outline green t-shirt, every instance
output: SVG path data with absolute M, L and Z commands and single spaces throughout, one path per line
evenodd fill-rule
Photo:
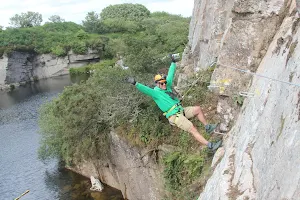
M 176 64 L 172 62 L 170 67 L 168 73 L 166 80 L 167 81 L 166 90 L 161 89 L 157 86 L 153 89 L 140 83 L 136 83 L 136 85 L 137 89 L 143 93 L 152 97 L 152 98 L 160 109 L 164 112 L 166 112 L 172 108 L 175 104 L 180 103 L 180 100 L 177 98 L 173 98 L 168 94 L 166 93 L 171 92 L 172 92 L 172 85 L 175 73 L 176 68 Z M 177 106 L 176 108 L 169 112 L 166 116 L 167 118 L 172 115 L 176 114 L 180 109 L 183 110 L 182 106 Z

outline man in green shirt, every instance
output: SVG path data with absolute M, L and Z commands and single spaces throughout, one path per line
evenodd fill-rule
M 214 143 L 213 142 L 209 142 L 200 134 L 196 128 L 189 119 L 195 116 L 205 125 L 206 132 L 210 134 L 216 128 L 216 124 L 208 124 L 200 107 L 200 106 L 187 107 L 183 108 L 179 100 L 172 91 L 172 85 L 175 73 L 176 67 L 176 61 L 173 55 L 171 55 L 172 62 L 169 69 L 167 77 L 161 74 L 157 74 L 154 79 L 156 86 L 154 89 L 151 88 L 135 81 L 135 79 L 131 77 L 127 79 L 128 82 L 136 86 L 137 89 L 143 93 L 151 97 L 155 102 L 159 108 L 163 111 L 165 116 L 169 120 L 170 124 L 178 127 L 185 131 L 189 132 L 194 136 L 196 140 L 202 144 L 207 146 L 209 149 L 214 150 L 218 149 L 221 145 L 222 141 Z

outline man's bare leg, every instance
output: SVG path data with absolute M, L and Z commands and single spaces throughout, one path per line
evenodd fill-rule
M 189 131 L 195 138 L 196 140 L 202 144 L 207 146 L 209 142 L 201 135 L 195 127 L 196 126 L 192 126 L 192 127 Z
M 198 117 L 196 118 L 200 119 L 198 120 L 203 123 L 205 127 L 208 123 L 206 121 L 205 117 L 200 106 L 196 106 L 194 110 L 194 115 Z
M 195 127 L 196 126 L 192 126 L 190 130 L 189 131 L 195 138 L 199 143 L 206 146 L 210 149 L 214 151 L 218 149 L 222 144 L 222 141 L 221 140 L 215 143 L 213 141 L 212 143 L 207 141 L 197 130 Z

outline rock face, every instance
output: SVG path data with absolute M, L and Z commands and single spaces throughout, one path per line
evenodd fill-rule
M 159 200 L 163 199 L 163 195 L 165 194 L 162 173 L 162 169 L 156 162 L 156 154 L 151 151 L 144 150 L 140 150 L 129 145 L 116 134 L 112 132 L 111 158 L 105 165 L 101 164 L 104 160 L 99 160 L 87 161 L 78 165 L 74 168 L 71 169 L 87 177 L 94 176 L 99 177 L 101 181 L 109 185 L 122 191 L 123 197 L 132 200 Z
M 189 34 L 189 41 L 188 46 L 185 51 L 186 56 L 183 57 L 183 61 L 189 61 L 187 62 L 183 62 L 183 66 L 187 69 L 192 69 L 196 71 L 200 69 L 204 69 L 217 58 L 220 53 L 221 41 L 228 28 L 231 23 L 231 16 L 233 15 L 230 9 L 231 9 L 235 0 L 210 0 L 212 1 L 194 0 L 194 6 L 193 15 L 191 20 Z M 188 60 L 184 59 L 189 56 Z
M 220 7 L 218 1 L 196 1 L 190 31 L 190 50 L 186 52 L 186 56 L 194 57 L 191 66 L 187 61 L 183 66 L 192 70 L 205 66 L 216 56 L 217 67 L 213 75 L 212 84 L 225 86 L 225 90 L 216 92 L 222 94 L 218 107 L 219 112 L 227 115 L 227 119 L 237 119 L 234 126 L 224 139 L 225 154 L 222 159 L 217 165 L 212 176 L 208 181 L 198 200 L 206 200 L 226 199 L 251 200 L 296 200 L 300 198 L 300 161 L 299 157 L 300 151 L 300 61 L 300 47 L 298 43 L 300 36 L 300 21 L 296 1 L 271 0 L 267 1 L 257 0 L 245 1 L 241 0 L 227 1 L 226 6 Z M 232 97 L 243 91 L 252 93 L 252 97 L 246 97 L 239 113 L 231 107 Z M 265 76 L 254 76 L 228 67 L 234 67 Z M 220 27 L 220 44 L 216 47 L 216 27 Z M 215 13 L 220 17 L 220 25 L 208 12 Z M 271 77 L 285 82 L 271 80 L 264 77 Z M 211 9 L 205 9 L 209 5 Z
M 64 57 L 57 57 L 51 54 L 47 54 L 37 55 L 33 53 L 23 52 L 13 52 L 8 55 L 10 56 L 4 55 L 0 60 L 0 86 L 6 84 L 10 84 L 23 82 L 27 82 L 33 79 L 40 79 L 55 76 L 61 75 L 68 74 L 70 68 L 79 67 L 86 65 L 90 63 L 99 61 L 100 57 L 96 52 L 90 51 L 85 55 L 78 55 L 70 52 L 68 56 Z

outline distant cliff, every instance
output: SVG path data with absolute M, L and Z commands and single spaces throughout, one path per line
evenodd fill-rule
M 65 57 L 58 57 L 51 54 L 43 54 L 39 55 L 34 53 L 14 51 L 8 54 L 10 55 L 4 54 L 0 59 L 0 87 L 4 88 L 6 85 L 23 83 L 49 77 L 63 75 L 69 73 L 69 68 L 80 67 L 91 63 L 100 61 L 100 56 L 96 52 L 90 51 L 85 55 L 78 55 L 71 52 Z

